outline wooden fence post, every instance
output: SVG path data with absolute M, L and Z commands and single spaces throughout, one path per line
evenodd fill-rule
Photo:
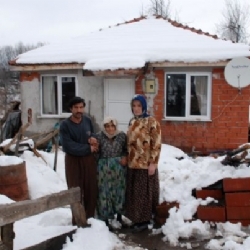
M 6 225 L 2 227 L 1 228 L 1 237 L 3 244 L 6 248 L 6 249 L 11 250 L 13 250 L 13 243 L 15 236 L 15 234 L 13 230 L 13 223 L 11 223 Z
M 80 227 L 85 227 L 87 225 L 86 218 L 86 214 L 84 206 L 79 202 L 75 202 L 75 203 L 70 204 L 72 212 L 72 214 L 75 220 L 77 226 Z

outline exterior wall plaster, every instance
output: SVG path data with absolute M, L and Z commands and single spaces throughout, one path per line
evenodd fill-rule
M 28 123 L 28 109 L 31 108 L 32 110 L 32 123 L 27 130 L 27 132 L 33 133 L 49 131 L 54 127 L 55 123 L 60 122 L 67 117 L 63 116 L 46 118 L 41 116 L 41 109 L 40 105 L 41 101 L 40 94 L 40 77 L 36 77 L 30 80 L 25 78 L 21 83 L 21 98 L 22 120 L 23 124 Z M 84 77 L 81 70 L 70 70 L 66 71 L 49 71 L 39 72 L 40 75 L 47 74 L 76 74 L 78 81 L 78 95 L 84 98 L 86 102 L 85 113 L 90 116 L 93 122 L 95 130 L 99 132 L 99 127 L 103 118 L 103 103 L 104 95 L 103 97 L 104 90 L 102 77 Z

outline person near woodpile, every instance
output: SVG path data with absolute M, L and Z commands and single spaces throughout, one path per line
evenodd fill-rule
M 147 103 L 145 97 L 142 95 L 136 95 L 132 98 L 131 107 L 134 117 L 130 120 L 127 134 L 128 146 L 128 161 L 127 180 L 126 203 L 126 216 L 134 223 L 131 227 L 133 231 L 140 231 L 147 228 L 159 202 L 159 183 L 157 167 L 161 149 L 161 130 L 159 122 L 152 116 L 148 115 L 147 110 Z
M 63 149 L 65 153 L 65 172 L 68 188 L 76 187 L 80 187 L 81 191 L 81 202 L 85 209 L 87 218 L 94 217 L 95 213 L 97 198 L 97 194 L 98 190 L 97 185 L 97 161 L 94 155 L 98 150 L 98 146 L 97 139 L 93 137 L 94 133 L 93 126 L 91 119 L 84 114 L 85 102 L 81 97 L 73 97 L 69 102 L 69 108 L 71 112 L 71 116 L 60 123 L 60 137 Z M 71 222 L 75 224 L 74 217 Z
M 97 211 L 98 218 L 105 221 L 110 231 L 113 231 L 112 227 L 109 222 L 109 220 L 113 219 L 116 213 L 117 215 L 117 219 L 124 227 L 125 225 L 122 219 L 122 215 L 124 211 L 126 181 L 127 159 L 127 141 L 126 134 L 122 131 L 118 131 L 118 124 L 116 119 L 112 117 L 106 117 L 103 122 L 103 126 L 101 131 L 97 133 L 96 137 L 98 141 L 99 147 L 98 156 L 99 154 L 98 167 L 98 188 Z

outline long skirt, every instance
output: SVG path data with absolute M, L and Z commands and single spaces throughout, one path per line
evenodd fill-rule
M 115 214 L 124 212 L 125 195 L 126 183 L 126 167 L 120 165 L 119 162 L 122 157 L 115 157 L 113 158 L 107 158 L 99 159 L 98 164 L 98 190 L 97 211 L 98 217 L 102 220 L 113 219 Z
M 154 175 L 148 176 L 148 169 L 132 169 L 128 168 L 127 173 L 127 180 L 126 203 L 126 216 L 134 223 L 139 223 L 151 220 L 154 213 L 155 213 L 156 207 L 159 203 L 159 185 L 158 172 L 157 168 Z
M 66 154 L 65 157 L 65 171 L 68 188 L 76 187 L 80 187 L 81 191 L 81 202 L 85 209 L 87 218 L 94 217 L 95 213 L 97 197 L 97 162 L 93 155 L 91 154 L 83 157 L 73 156 Z

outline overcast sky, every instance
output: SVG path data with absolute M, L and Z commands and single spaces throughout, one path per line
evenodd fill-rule
M 14 45 L 21 41 L 25 44 L 35 44 L 38 42 L 44 42 L 49 43 L 64 39 L 70 38 L 82 35 L 86 33 L 117 24 L 140 16 L 143 10 L 145 15 L 149 6 L 150 0 L 0 0 L 0 46 L 9 45 Z M 212 34 L 216 34 L 216 25 L 222 18 L 222 12 L 225 5 L 224 0 L 171 0 L 171 9 L 172 19 L 178 18 L 177 20 L 192 27 L 199 28 Z M 243 4 L 250 0 L 236 0 Z

